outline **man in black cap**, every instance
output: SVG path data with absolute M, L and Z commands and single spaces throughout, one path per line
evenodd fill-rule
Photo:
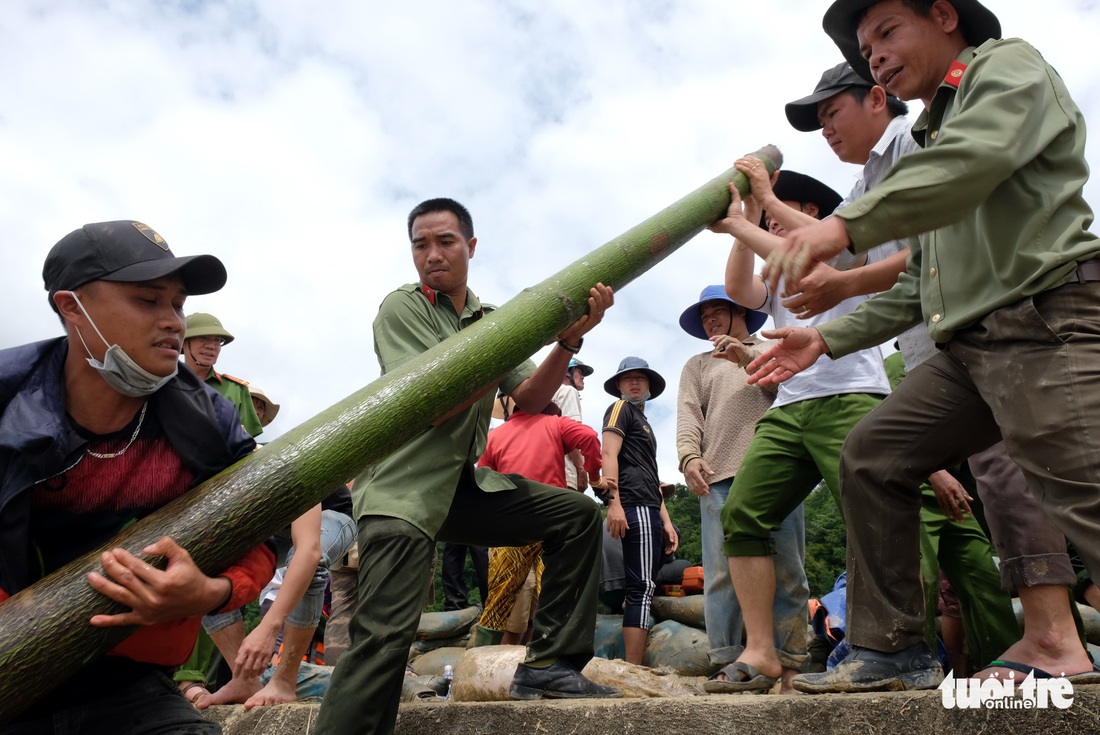
M 730 574 L 743 614 L 747 645 L 738 657 L 704 685 L 707 691 L 724 693 L 769 690 L 782 675 L 782 690 L 790 691 L 793 679 L 808 657 L 804 636 L 791 635 L 790 627 L 805 631 L 807 590 L 804 573 L 796 580 L 792 564 L 774 562 L 778 549 L 773 534 L 823 479 L 835 498 L 839 496 L 839 462 L 841 446 L 851 427 L 877 406 L 890 390 L 879 349 L 870 348 L 836 361 L 823 362 L 794 384 L 781 386 L 773 404 L 759 420 L 723 508 L 724 550 L 730 562 Z M 841 201 L 840 195 L 815 178 L 787 169 L 778 173 L 774 185 L 753 187 L 754 195 L 743 204 L 733 187 L 728 215 L 710 228 L 736 237 L 727 264 L 725 289 L 737 303 L 771 314 L 777 326 L 794 323 L 795 316 L 754 272 L 754 255 L 765 257 L 788 229 L 830 214 Z M 802 618 L 790 615 L 774 621 L 772 616 L 777 584 L 785 588 L 786 597 L 802 600 Z M 816 319 L 824 320 L 850 312 L 867 297 L 846 298 Z M 746 156 L 734 164 L 746 176 L 764 169 L 759 160 Z M 860 264 L 854 257 L 834 260 L 833 265 L 842 269 Z M 763 198 L 768 201 L 765 219 L 769 233 L 759 227 Z M 728 349 L 727 338 L 715 338 L 717 349 Z M 776 637 L 791 644 L 779 651 L 775 647 Z M 804 546 L 797 549 L 804 566 Z
M 997 571 L 987 537 L 970 511 L 968 491 L 979 491 L 1000 564 L 1000 575 L 1005 591 L 1040 585 L 1067 585 L 1075 580 L 1063 536 L 1042 511 L 1022 472 L 1006 454 L 1002 441 L 971 457 L 954 475 L 943 469 L 933 473 L 923 487 L 921 576 L 926 580 L 936 580 L 940 566 L 959 595 L 969 651 L 979 670 L 999 656 L 1021 636 L 1008 595 L 997 588 Z M 862 176 L 841 207 L 875 188 L 902 157 L 920 149 L 911 133 L 911 124 L 904 116 L 905 104 L 856 72 L 846 60 L 824 72 L 813 94 L 785 105 L 786 116 L 795 129 L 806 132 L 820 131 L 840 160 L 863 165 Z M 908 239 L 887 241 L 867 251 L 870 262 L 879 262 L 866 270 L 885 268 L 878 283 L 865 283 L 863 290 L 867 294 L 890 289 L 905 270 L 909 246 Z M 938 352 L 923 323 L 898 334 L 898 345 L 904 361 L 903 375 Z M 828 267 L 818 263 L 813 274 L 799 282 L 802 293 L 784 303 L 793 308 L 811 304 L 819 271 Z M 925 584 L 926 628 L 934 638 L 937 584 Z M 1026 592 L 1022 598 L 1030 607 L 1034 598 Z M 914 576 L 909 583 L 921 584 Z
M 236 409 L 178 365 L 183 333 L 183 307 L 188 294 L 214 292 L 226 282 L 225 268 L 213 255 L 175 257 L 159 234 L 140 222 L 118 221 L 85 225 L 59 241 L 47 255 L 43 275 L 51 306 L 61 319 L 67 336 L 0 351 L 0 553 L 0 602 L 78 557 L 103 547 L 124 527 L 173 500 L 253 450 L 255 442 L 242 430 Z M 234 609 L 253 599 L 272 576 L 274 557 L 267 547 L 256 549 L 217 577 L 207 577 L 172 539 L 166 536 L 142 551 L 168 558 L 163 571 L 121 548 L 102 551 L 103 572 L 88 574 L 88 583 L 97 591 L 131 610 L 122 614 L 92 616 L 92 626 L 140 626 L 135 634 L 52 693 L 48 700 L 25 711 L 12 726 L 17 732 L 71 732 L 79 723 L 84 733 L 220 732 L 220 727 L 203 719 L 177 692 L 165 673 L 189 657 L 203 613 Z
M 924 607 L 919 593 L 892 580 L 916 573 L 919 483 L 932 470 L 956 463 L 1002 439 L 1055 524 L 1076 544 L 1093 576 L 1100 574 L 1100 460 L 1094 439 L 1100 423 L 1100 375 L 1090 368 L 1100 357 L 1100 238 L 1087 230 L 1093 215 L 1081 192 L 1087 177 L 1084 119 L 1057 73 L 1024 40 L 1002 39 L 997 17 L 976 0 L 838 0 L 827 11 L 823 25 L 855 70 L 902 99 L 920 99 L 926 107 L 913 129 L 923 149 L 901 160 L 882 184 L 823 223 L 794 231 L 769 260 L 768 275 L 797 281 L 812 263 L 849 248 L 860 252 L 888 239 L 915 235 L 907 271 L 892 290 L 876 296 L 851 315 L 816 329 L 778 330 L 783 342 L 752 365 L 766 382 L 784 381 L 824 354 L 839 355 L 882 340 L 923 321 L 942 350 L 908 375 L 890 402 L 854 429 L 845 448 L 843 497 L 849 522 L 849 636 L 855 651 L 833 674 L 805 676 L 805 687 L 814 691 L 931 687 L 939 683 L 938 667 L 920 648 Z M 1043 584 L 1019 589 L 1030 608 L 1023 639 L 1006 651 L 1001 667 L 990 674 L 1077 674 L 1091 671 L 1091 664 L 1066 616 L 1069 599 L 1059 586 Z

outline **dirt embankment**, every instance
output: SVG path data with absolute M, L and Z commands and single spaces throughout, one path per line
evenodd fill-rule
M 402 705 L 397 727 L 397 735 L 516 735 L 523 732 L 541 735 L 606 735 L 676 733 L 703 735 L 734 732 L 803 735 L 820 732 L 835 735 L 882 733 L 888 735 L 926 735 L 930 733 L 1011 733 L 1022 735 L 1057 733 L 1100 733 L 1100 685 L 1076 687 L 1073 705 L 1067 709 L 1017 709 L 945 710 L 939 691 L 853 695 L 782 696 L 724 695 L 647 699 L 554 702 L 414 703 Z M 241 707 L 219 707 L 208 710 L 208 717 L 222 723 L 226 735 L 309 735 L 313 730 L 319 705 L 297 704 L 246 711 Z

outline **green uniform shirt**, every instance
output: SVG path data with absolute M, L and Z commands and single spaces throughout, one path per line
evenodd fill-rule
M 907 269 L 893 288 L 868 300 L 853 312 L 818 328 L 835 358 L 879 343 L 924 320 L 934 341 L 946 344 L 956 331 L 972 325 L 994 310 L 1063 284 L 1079 263 L 1100 255 L 1100 241 L 1087 229 L 1094 217 L 1081 192 L 1089 173 L 1084 154 L 1086 134 L 1084 120 L 1060 77 L 1031 45 L 1018 39 L 993 40 L 963 51 L 914 127 L 914 136 L 924 148 L 900 160 L 879 185 L 836 214 L 844 219 L 855 250 L 860 253 L 881 242 L 915 235 Z
M 238 407 L 243 427 L 253 438 L 262 433 L 263 429 L 251 398 L 246 382 L 228 375 L 218 373 L 212 369 L 205 382 Z
M 441 424 L 412 439 L 358 478 L 353 485 L 353 501 L 357 519 L 367 515 L 379 515 L 399 518 L 413 524 L 433 539 L 446 518 L 463 470 L 468 467 L 481 490 L 488 491 L 514 489 L 515 485 L 505 476 L 485 468 L 473 468 L 485 448 L 495 391 L 490 391 L 472 406 Z M 484 304 L 468 289 L 465 307 L 460 316 L 447 295 L 432 291 L 433 304 L 417 284 L 408 284 L 387 295 L 373 324 L 375 350 L 384 375 L 390 372 L 473 323 L 494 309 Z M 508 394 L 535 372 L 535 364 L 528 360 L 504 377 L 499 388 Z

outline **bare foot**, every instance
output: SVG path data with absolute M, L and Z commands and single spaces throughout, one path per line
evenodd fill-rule
M 1066 642 L 1065 647 L 1057 648 L 1041 645 L 1025 637 L 1013 645 L 1000 656 L 1000 660 L 1011 661 L 1041 669 L 1054 676 L 1068 676 L 1091 671 L 1092 664 L 1079 640 L 1074 638 Z M 974 678 L 981 679 L 994 677 L 1002 679 L 1013 678 L 1020 682 L 1027 674 L 1015 670 L 996 666 L 990 666 L 975 674 Z
M 801 694 L 793 686 L 793 678 L 801 672 L 797 669 L 783 667 L 780 682 L 779 694 Z
M 296 701 L 296 693 L 294 685 L 280 678 L 273 676 L 266 686 L 243 703 L 246 710 L 259 706 L 269 706 Z
M 244 703 L 261 689 L 261 683 L 258 677 L 246 679 L 234 677 L 224 687 L 220 688 L 217 692 L 199 697 L 194 706 L 201 710 L 213 705 Z

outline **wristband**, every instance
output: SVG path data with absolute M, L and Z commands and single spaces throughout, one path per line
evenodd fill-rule
M 580 338 L 575 346 L 570 345 L 560 338 L 557 342 L 558 346 L 562 349 L 571 354 L 578 354 L 583 345 L 583 338 Z

